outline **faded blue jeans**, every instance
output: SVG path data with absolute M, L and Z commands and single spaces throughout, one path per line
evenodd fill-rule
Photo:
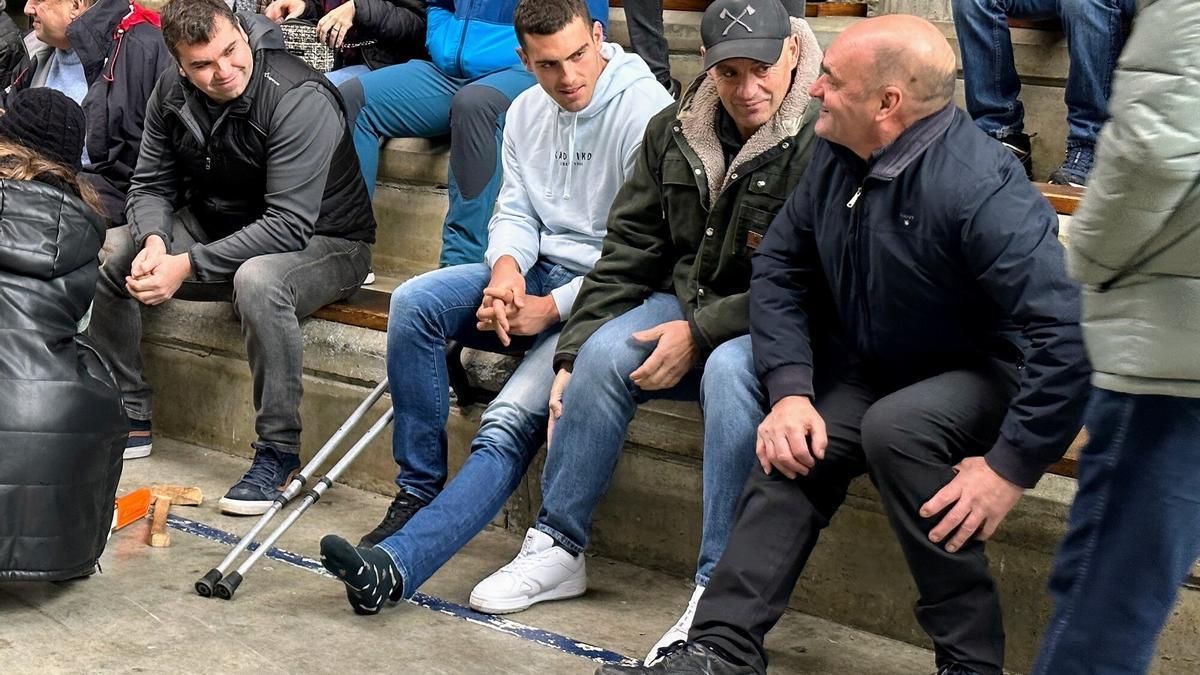
M 1200 398 L 1136 395 L 1094 389 L 1085 420 L 1090 439 L 1079 460 L 1079 489 L 1070 513 L 1068 533 L 1058 549 L 1049 587 L 1056 608 L 1047 628 L 1033 673 L 1040 675 L 1121 675 L 1147 672 L 1158 635 L 1172 611 L 1180 587 L 1200 553 Z
M 635 341 L 630 335 L 665 322 L 685 319 L 676 296 L 656 292 L 638 307 L 605 323 L 585 342 L 574 363 L 571 378 L 563 397 L 564 414 L 556 423 L 542 479 L 543 502 L 535 527 L 575 554 L 587 547 L 594 511 L 609 486 L 631 420 L 639 403 L 652 399 L 700 400 L 704 413 L 703 488 L 703 523 L 696 584 L 706 586 L 711 572 L 724 549 L 731 528 L 737 501 L 755 460 L 756 431 L 765 414 L 765 395 L 753 369 L 749 334 L 721 344 L 674 388 L 658 391 L 642 391 L 628 378 L 646 359 L 657 345 Z
M 439 269 L 412 279 L 394 291 L 389 318 L 387 361 L 389 381 L 395 415 L 393 438 L 394 457 L 403 470 L 396 482 L 404 490 L 429 502 L 398 532 L 377 545 L 392 557 L 403 578 L 405 596 L 410 598 L 417 589 L 495 516 L 516 488 L 545 437 L 550 389 L 554 378 L 553 359 L 561 323 L 534 337 L 514 337 L 511 348 L 503 348 L 494 333 L 477 331 L 475 314 L 492 271 L 484 263 Z M 524 359 L 482 416 L 480 429 L 472 442 L 470 456 L 444 490 L 447 473 L 445 426 L 449 407 L 444 348 L 447 339 L 455 339 L 468 346 L 491 351 L 526 351 Z M 526 274 L 527 295 L 544 295 L 572 280 L 577 274 L 542 260 Z
M 1065 92 L 1068 129 L 1067 146 L 1094 146 L 1100 129 L 1108 118 L 1107 109 L 1114 69 L 1125 40 L 1124 25 L 1131 20 L 1135 10 L 1135 0 L 953 0 L 953 15 L 961 53 L 967 111 L 982 130 L 998 139 L 1023 130 L 1024 110 L 1018 98 L 1021 85 L 1015 65 L 1007 18 L 1036 19 L 1060 19 L 1067 39 L 1070 63 Z

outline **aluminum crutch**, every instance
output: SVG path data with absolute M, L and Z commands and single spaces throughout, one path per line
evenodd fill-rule
M 194 588 L 198 594 L 204 597 L 211 597 L 217 584 L 239 556 L 254 542 L 256 537 L 276 515 L 300 492 L 368 411 L 382 396 L 387 389 L 388 383 L 386 377 L 355 410 L 289 484 L 257 522 L 238 542 L 217 567 L 212 569 L 195 582 Z
M 319 500 L 322 495 L 367 446 L 391 423 L 394 415 L 393 409 L 389 408 L 375 423 L 361 439 L 353 445 L 349 451 L 306 493 L 300 503 L 287 517 L 249 556 L 234 572 L 226 576 L 215 585 L 215 596 L 229 601 L 249 570 L 299 518 L 307 509 Z

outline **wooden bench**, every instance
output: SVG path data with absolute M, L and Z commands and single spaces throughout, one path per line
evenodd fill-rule
M 390 304 L 390 292 L 367 288 L 361 288 L 348 300 L 326 306 L 314 313 L 314 317 L 325 320 L 380 331 L 386 331 Z M 1034 183 L 1058 213 L 1064 215 L 1073 214 L 1083 194 L 1083 189 L 1073 187 Z M 1081 431 L 1064 458 L 1051 467 L 1050 471 L 1055 474 L 1072 477 L 1076 476 L 1076 468 L 1079 451 L 1087 441 L 1086 431 Z

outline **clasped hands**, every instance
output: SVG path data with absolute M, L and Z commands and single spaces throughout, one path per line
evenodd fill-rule
M 147 305 L 157 305 L 171 298 L 192 272 L 190 258 L 187 253 L 172 255 L 168 253 L 164 241 L 157 235 L 150 235 L 145 241 L 142 249 L 132 261 L 130 275 L 126 277 L 126 289 L 132 297 Z
M 510 346 L 512 335 L 528 336 L 537 335 L 560 320 L 557 306 L 552 296 L 527 296 L 524 278 L 515 259 L 506 255 L 497 260 L 492 269 L 492 275 L 488 285 L 484 290 L 481 304 L 476 313 L 478 331 L 494 331 L 503 346 Z
M 935 543 L 945 542 L 945 549 L 952 553 L 958 551 L 972 538 L 983 541 L 990 538 L 1025 491 L 994 472 L 983 457 L 967 457 L 954 466 L 956 476 L 920 507 L 919 514 L 922 518 L 934 518 L 944 513 L 928 535 L 929 540 Z M 790 479 L 808 475 L 825 457 L 828 441 L 824 421 L 807 396 L 788 396 L 779 400 L 759 427 L 756 444 L 756 455 L 765 474 L 777 470 Z

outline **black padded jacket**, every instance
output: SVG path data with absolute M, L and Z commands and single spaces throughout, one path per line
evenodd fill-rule
M 120 477 L 127 424 L 122 408 L 120 391 L 104 361 L 75 329 L 93 299 L 98 275 L 98 254 L 105 233 L 102 221 L 77 198 L 47 183 L 0 180 L 0 355 L 0 472 L 0 580 L 62 580 L 91 574 L 103 550 L 112 519 L 115 492 Z

